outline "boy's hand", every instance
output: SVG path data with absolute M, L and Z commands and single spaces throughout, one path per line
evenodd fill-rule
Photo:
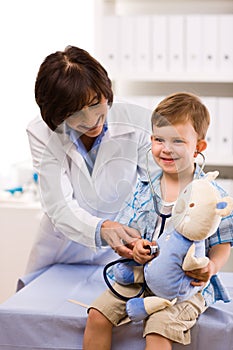
M 141 264 L 144 264 L 149 261 L 153 259 L 156 255 L 150 255 L 150 250 L 148 246 L 152 245 L 156 245 L 156 242 L 151 242 L 147 240 L 143 239 L 139 239 L 141 240 L 136 241 L 134 245 L 133 252 L 133 259 L 137 262 Z
M 104 222 L 103 223 L 101 227 L 101 238 L 106 241 L 111 248 L 118 254 L 123 257 L 128 258 L 133 258 L 133 254 L 132 250 L 136 241 L 141 238 L 140 233 L 135 229 L 121 224 L 119 223 L 108 220 Z
M 188 276 L 197 280 L 190 283 L 194 286 L 202 286 L 215 274 L 222 268 L 227 261 L 230 255 L 231 250 L 231 246 L 228 242 L 226 243 L 218 244 L 210 248 L 208 255 L 209 259 L 210 259 L 209 264 L 205 268 L 193 270 L 193 271 L 186 272 L 187 276 Z
M 193 282 L 192 280 L 191 285 L 196 286 L 204 286 L 205 284 L 211 277 L 215 272 L 216 268 L 214 262 L 210 260 L 208 265 L 206 267 L 199 269 L 198 269 L 191 271 L 186 271 L 186 275 L 194 279 L 196 280 L 194 281 Z

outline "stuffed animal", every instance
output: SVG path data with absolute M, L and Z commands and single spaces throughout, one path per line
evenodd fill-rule
M 118 283 L 127 285 L 133 282 L 137 283 L 142 282 L 144 278 L 148 286 L 155 296 L 151 296 L 143 298 L 133 298 L 128 301 L 126 305 L 127 313 L 131 320 L 138 321 L 157 311 L 174 304 L 188 299 L 198 292 L 202 287 L 195 287 L 190 284 L 192 279 L 185 274 L 186 271 L 202 268 L 208 265 L 209 259 L 205 255 L 205 239 L 212 235 L 217 229 L 220 223 L 222 217 L 229 215 L 233 208 L 233 199 L 230 197 L 221 198 L 219 193 L 215 187 L 211 183 L 218 175 L 217 171 L 207 173 L 205 177 L 193 180 L 182 192 L 179 196 L 172 210 L 172 229 L 165 232 L 158 238 L 157 243 L 159 247 L 159 255 L 143 266 L 142 273 L 139 274 L 138 265 L 135 267 L 130 264 L 119 263 L 113 268 L 115 279 Z

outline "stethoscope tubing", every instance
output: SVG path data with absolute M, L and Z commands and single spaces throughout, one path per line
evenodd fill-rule
M 115 290 L 113 286 L 109 281 L 107 272 L 109 268 L 118 263 L 124 263 L 132 261 L 132 259 L 126 258 L 121 258 L 116 260 L 115 260 L 105 265 L 104 269 L 103 270 L 103 275 L 105 282 L 113 294 L 115 295 L 122 300 L 127 302 L 128 300 L 142 296 L 147 286 L 145 281 L 145 279 L 143 284 L 142 285 L 141 289 L 136 295 L 129 297 L 122 295 Z M 172 214 L 163 214 L 159 211 L 157 199 L 157 196 L 154 190 L 150 173 L 149 168 L 149 164 L 148 155 L 151 150 L 151 147 L 146 153 L 146 169 L 148 177 L 149 184 L 153 200 L 154 208 L 157 215 L 161 217 L 162 221 L 159 236 L 163 233 L 165 225 L 166 219 L 172 216 L 170 215 Z M 203 161 L 199 171 L 196 177 L 197 178 L 199 178 L 201 173 L 204 168 L 205 164 L 205 157 L 201 152 L 197 152 L 202 156 L 203 160 Z
M 107 270 L 112 266 L 118 263 L 124 263 L 132 261 L 132 259 L 128 258 L 122 258 L 113 261 L 105 265 L 103 272 L 103 275 L 105 282 L 113 294 L 115 295 L 122 300 L 127 302 L 130 299 L 139 297 L 142 295 L 146 288 L 146 282 L 144 281 L 140 290 L 136 295 L 128 297 L 122 295 L 115 290 L 113 286 L 110 282 L 108 278 Z
M 154 207 L 156 214 L 162 218 L 163 220 L 168 218 L 171 217 L 171 214 L 162 214 L 159 210 L 157 198 L 159 196 L 155 193 L 154 188 L 152 182 L 151 176 L 149 168 L 149 160 L 148 155 L 150 151 L 151 153 L 151 148 L 149 148 L 146 153 L 146 168 L 148 179 L 149 184 L 153 200 Z M 203 160 L 198 173 L 196 176 L 197 180 L 199 178 L 204 168 L 206 160 L 204 154 L 200 152 L 196 152 L 202 156 L 202 160 Z

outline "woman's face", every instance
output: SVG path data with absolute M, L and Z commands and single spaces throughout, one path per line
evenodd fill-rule
M 99 102 L 96 95 L 91 98 L 90 103 L 81 110 L 76 112 L 66 119 L 66 123 L 68 126 L 82 134 L 84 134 L 89 137 L 97 137 L 101 132 L 107 116 L 108 108 L 108 102 L 103 96 Z

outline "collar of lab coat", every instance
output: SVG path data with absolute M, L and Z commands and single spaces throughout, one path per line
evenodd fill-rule
M 134 133 L 136 130 L 136 125 L 133 124 L 132 119 L 131 113 L 133 113 L 132 109 L 129 104 L 117 103 L 110 108 L 107 117 L 107 119 L 109 136 L 112 137 L 120 136 L 125 134 Z M 70 153 L 70 150 L 74 148 L 72 142 L 66 132 L 65 125 L 64 122 L 58 129 L 58 134 L 61 141 L 67 153 Z
M 114 103 L 110 109 L 107 117 L 109 133 L 111 137 L 118 136 L 126 134 L 135 132 L 135 127 L 132 122 L 131 109 L 129 104 L 118 103 Z
M 131 121 L 132 119 L 131 114 L 131 109 L 129 105 L 121 103 L 117 104 L 114 104 L 110 109 L 107 116 L 108 130 L 104 137 L 105 140 L 109 138 L 110 139 L 123 135 L 136 132 L 136 128 Z M 56 133 L 62 144 L 65 152 L 72 160 L 72 161 L 78 165 L 80 170 L 88 177 L 90 176 L 86 166 L 85 161 L 78 151 L 77 153 L 76 147 L 70 139 L 69 135 L 67 135 L 64 122 L 58 129 Z M 115 154 L 115 150 L 116 144 L 112 142 L 111 149 L 108 149 L 108 155 L 110 158 L 110 153 Z M 93 174 L 95 174 L 95 169 L 101 161 L 102 157 L 98 154 L 93 171 Z

